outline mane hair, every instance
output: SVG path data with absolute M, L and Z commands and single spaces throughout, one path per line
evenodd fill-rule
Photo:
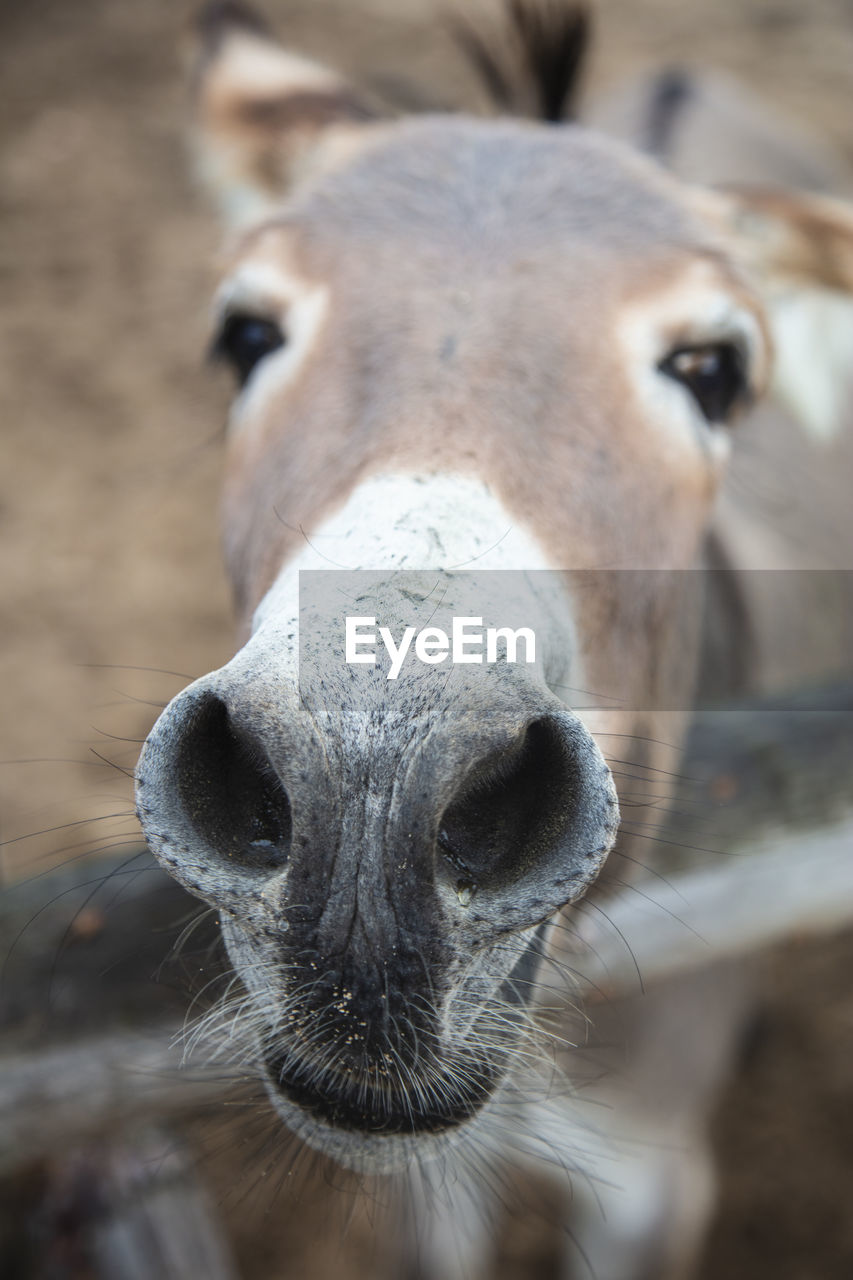
M 512 114 L 530 114 L 552 124 L 574 118 L 579 80 L 589 43 L 591 24 L 589 6 L 562 0 L 504 0 L 505 29 L 500 36 L 483 34 L 461 15 L 453 15 L 451 23 L 456 39 L 477 71 L 497 108 Z M 532 95 L 535 111 L 524 110 L 521 104 Z M 519 87 L 519 72 L 523 83 Z

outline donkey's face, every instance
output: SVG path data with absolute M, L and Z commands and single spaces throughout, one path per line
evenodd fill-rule
M 247 992 L 241 1006 L 252 1051 L 278 1110 L 296 1132 L 346 1161 L 386 1166 L 486 1110 L 511 1070 L 547 922 L 588 888 L 614 840 L 618 808 L 605 752 L 570 705 L 584 688 L 618 698 L 609 730 L 651 738 L 649 716 L 629 709 L 687 696 L 696 646 L 696 604 L 672 584 L 689 576 L 617 571 L 686 569 L 698 562 L 735 415 L 763 389 L 771 356 L 760 282 L 733 244 L 734 204 L 688 191 L 624 149 L 584 131 L 436 118 L 393 124 L 335 124 L 354 104 L 334 78 L 241 29 L 221 33 L 205 64 L 200 93 L 217 172 L 259 202 L 218 294 L 217 347 L 233 364 L 243 385 L 233 409 L 225 490 L 225 546 L 247 643 L 226 667 L 197 682 L 172 702 L 150 735 L 139 769 L 139 813 L 154 851 L 181 882 L 219 909 L 226 945 Z M 344 614 L 374 617 L 394 634 L 466 617 L 536 632 L 535 662 L 439 667 L 425 657 L 387 680 L 388 668 L 344 661 Z M 341 580 L 300 601 L 300 570 L 371 571 Z M 278 186 L 306 166 L 311 174 L 285 205 Z
M 226 538 L 229 561 L 247 615 L 267 590 L 287 555 L 366 478 L 380 474 L 467 475 L 486 485 L 507 510 L 506 524 L 521 525 L 536 538 L 544 562 L 564 568 L 684 567 L 693 564 L 728 447 L 727 424 L 763 384 L 767 362 L 763 312 L 716 240 L 672 182 L 607 140 L 585 132 L 433 118 L 391 127 L 339 170 L 324 177 L 279 217 L 248 233 L 220 293 L 221 345 L 245 366 L 247 339 L 266 321 L 252 374 L 234 409 L 226 490 Z

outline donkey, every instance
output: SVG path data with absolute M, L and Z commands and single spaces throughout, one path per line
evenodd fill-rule
M 137 810 L 152 851 L 179 883 L 216 909 L 240 991 L 226 1011 L 242 1056 L 260 1074 L 277 1115 L 301 1142 L 362 1175 L 406 1170 L 425 1187 L 457 1177 L 464 1192 L 421 1206 L 436 1228 L 422 1233 L 420 1275 L 478 1275 L 485 1264 L 493 1168 L 545 1166 L 573 1185 L 565 1268 L 609 1280 L 686 1275 L 707 1214 L 711 1186 L 695 1109 L 717 1080 L 730 1041 L 731 1001 L 670 991 L 637 1011 L 642 1037 L 671 1044 L 672 1079 L 639 1127 L 584 1114 L 572 1082 L 596 1097 L 571 988 L 608 854 L 631 870 L 648 861 L 649 826 L 619 820 L 636 806 L 636 774 L 663 779 L 676 769 L 702 642 L 701 577 L 735 430 L 752 405 L 775 387 L 808 387 L 797 403 L 812 430 L 836 431 L 844 343 L 813 346 L 808 370 L 780 369 L 773 347 L 797 362 L 781 320 L 802 295 L 804 323 L 849 302 L 853 284 L 853 210 L 827 198 L 770 190 L 713 191 L 682 182 L 627 145 L 575 125 L 443 115 L 391 119 L 334 72 L 280 47 L 259 18 L 230 4 L 206 12 L 194 82 L 200 167 L 235 231 L 217 302 L 214 350 L 236 373 L 224 483 L 224 544 L 243 645 L 225 667 L 194 682 L 168 705 L 144 745 L 137 771 Z M 509 639 L 490 662 L 450 661 L 434 634 L 460 621 L 536 635 L 534 661 L 512 662 Z M 407 629 L 433 634 L 394 676 L 378 645 L 347 661 L 345 631 L 351 621 L 363 638 L 383 634 L 397 654 Z M 562 1001 L 559 1023 L 538 1006 Z

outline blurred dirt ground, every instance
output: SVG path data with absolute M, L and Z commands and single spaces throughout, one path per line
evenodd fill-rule
M 188 175 L 182 136 L 184 94 L 178 48 L 192 5 L 166 0 L 32 0 L 0 7 L 0 685 L 0 842 L 0 873 L 11 879 L 41 870 L 50 862 L 133 837 L 126 773 L 155 710 L 189 678 L 225 661 L 231 645 L 228 596 L 216 545 L 219 442 L 228 397 L 225 380 L 202 366 L 218 232 Z M 722 1219 L 713 1236 L 704 1280 L 834 1280 L 853 1275 L 850 1201 L 853 1191 L 851 949 L 845 943 L 779 962 L 769 1018 L 759 1031 L 717 1127 L 725 1158 Z M 675 62 L 728 69 L 853 156 L 853 2 L 841 0 L 600 0 L 597 45 L 586 83 L 592 93 L 652 65 Z M 485 104 L 436 13 L 450 6 L 429 0 L 267 0 L 266 11 L 290 43 L 356 74 L 409 79 L 438 101 L 478 108 Z M 25 839 L 31 832 L 76 821 L 80 827 Z M 490 0 L 468 1 L 465 12 L 495 10 Z

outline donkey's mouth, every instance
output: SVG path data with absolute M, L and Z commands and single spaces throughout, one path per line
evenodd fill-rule
M 436 1064 L 420 1078 L 416 1070 L 408 1069 L 406 1081 L 394 1081 L 386 1067 L 371 1073 L 388 1079 L 370 1079 L 367 1073 L 323 1070 L 306 1064 L 290 1053 L 265 1060 L 264 1066 L 270 1085 L 286 1101 L 317 1121 L 336 1130 L 373 1135 L 401 1135 L 436 1134 L 459 1127 L 472 1119 L 493 1094 L 504 1073 L 505 1063 L 468 1060 L 438 1068 Z
M 489 1102 L 505 1079 L 525 1009 L 529 1003 L 548 925 L 547 921 L 536 928 L 528 938 L 506 980 L 499 986 L 494 1007 L 487 1002 L 453 1049 L 437 1055 L 425 1046 L 435 1039 L 435 1033 L 421 1027 L 423 1043 L 414 1057 L 390 1046 L 382 1053 L 346 1059 L 339 1049 L 332 1062 L 319 1063 L 298 1048 L 281 1045 L 263 1058 L 263 1068 L 273 1097 L 324 1128 L 361 1135 L 435 1135 L 464 1126 Z

